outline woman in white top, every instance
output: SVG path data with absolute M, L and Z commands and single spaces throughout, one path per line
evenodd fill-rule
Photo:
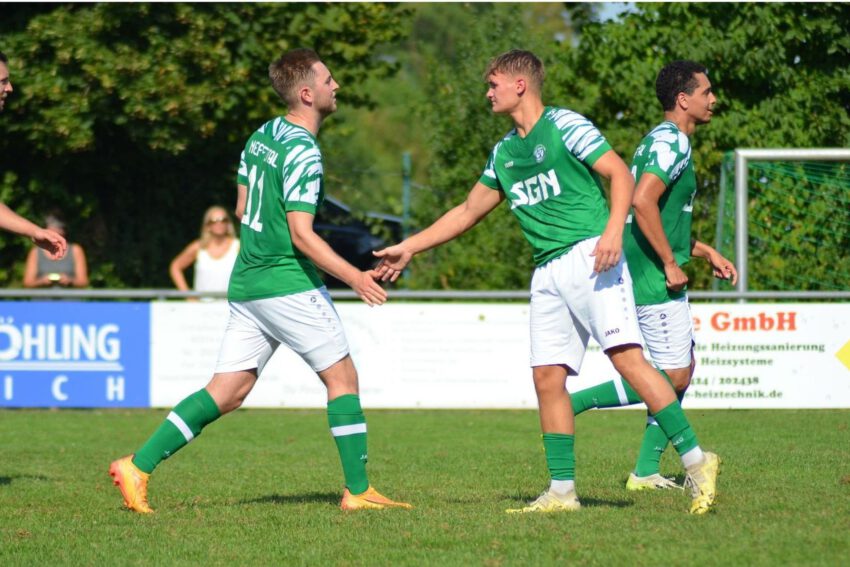
M 239 241 L 235 235 L 235 228 L 226 210 L 219 206 L 212 206 L 204 213 L 200 238 L 190 243 L 170 264 L 170 275 L 178 290 L 189 291 L 184 272 L 190 265 L 194 264 L 194 290 L 199 291 L 209 291 L 226 292 L 231 272 L 239 251 Z

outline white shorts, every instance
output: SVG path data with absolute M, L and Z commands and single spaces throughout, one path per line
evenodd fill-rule
M 328 368 L 349 354 L 349 347 L 343 327 L 326 288 L 279 297 L 242 302 L 230 302 L 230 315 L 220 350 L 215 373 L 243 371 L 257 368 L 259 374 L 279 345 L 284 344 L 301 356 L 314 371 L 319 372 Z
M 637 307 L 638 320 L 645 344 L 652 361 L 658 368 L 666 370 L 689 367 L 691 365 L 694 342 L 693 322 L 687 297 L 678 299 L 655 305 L 643 305 Z
M 631 278 L 626 263 L 622 258 L 617 266 L 600 274 L 593 273 L 594 257 L 590 256 L 599 238 L 595 237 L 576 244 L 568 253 L 537 268 L 532 278 L 530 311 L 531 355 L 531 366 L 566 365 L 571 376 L 579 373 L 589 337 L 593 336 L 604 350 L 627 344 L 643 345 L 635 309 Z

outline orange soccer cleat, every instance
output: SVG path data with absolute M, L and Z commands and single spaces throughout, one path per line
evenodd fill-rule
M 140 514 L 150 514 L 154 512 L 150 507 L 147 500 L 147 484 L 150 475 L 142 471 L 132 463 L 133 454 L 112 462 L 109 469 L 109 474 L 114 478 L 113 483 L 119 487 L 124 500 L 125 507 Z
M 370 485 L 363 494 L 353 495 L 346 487 L 340 504 L 340 508 L 345 511 L 364 509 L 370 509 L 399 508 L 410 509 L 414 507 L 411 504 L 394 501 L 380 494 Z

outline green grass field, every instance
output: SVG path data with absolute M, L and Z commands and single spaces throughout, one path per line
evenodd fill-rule
M 0 565 L 491 565 L 846 565 L 850 554 L 850 411 L 689 411 L 703 446 L 716 451 L 723 459 L 716 510 L 702 518 L 687 515 L 689 496 L 680 492 L 628 493 L 622 487 L 637 450 L 644 417 L 640 411 L 591 412 L 579 418 L 577 448 L 578 488 L 583 507 L 578 513 L 511 516 L 503 511 L 535 497 L 548 483 L 535 411 L 369 411 L 370 479 L 381 492 L 414 503 L 417 509 L 343 513 L 337 507 L 343 479 L 323 410 L 241 410 L 210 426 L 201 437 L 155 471 L 149 492 L 156 515 L 142 517 L 123 510 L 119 493 L 107 475 L 108 462 L 137 448 L 166 415 L 166 410 L 100 411 L 0 410 Z M 682 478 L 678 460 L 667 451 L 661 471 Z

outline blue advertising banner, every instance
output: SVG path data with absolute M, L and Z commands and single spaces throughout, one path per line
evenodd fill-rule
M 0 302 L 0 407 L 148 407 L 150 400 L 150 303 L 76 302 L 11 302 Z

